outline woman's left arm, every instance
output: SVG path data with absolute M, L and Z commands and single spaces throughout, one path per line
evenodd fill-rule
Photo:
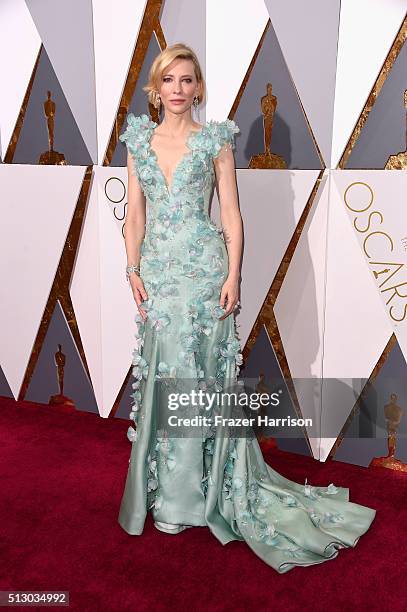
M 228 254 L 229 266 L 228 276 L 222 288 L 220 298 L 220 306 L 224 307 L 226 299 L 227 303 L 226 313 L 219 319 L 225 319 L 234 309 L 239 299 L 240 267 L 242 250 L 243 230 L 242 218 L 239 209 L 237 188 L 234 157 L 232 148 L 226 144 L 214 160 L 215 171 L 216 175 L 220 208 L 221 222 Z

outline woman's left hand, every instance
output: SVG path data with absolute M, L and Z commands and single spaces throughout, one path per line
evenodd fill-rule
M 232 313 L 239 300 L 239 282 L 238 278 L 228 276 L 222 288 L 220 298 L 220 305 L 223 309 L 225 306 L 225 302 L 227 302 L 227 307 L 225 313 L 218 320 L 223 320 Z

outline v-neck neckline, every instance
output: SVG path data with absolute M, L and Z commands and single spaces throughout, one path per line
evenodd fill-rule
M 165 186 L 168 196 L 171 196 L 176 175 L 179 168 L 184 161 L 186 157 L 192 153 L 192 150 L 189 145 L 192 138 L 201 133 L 205 127 L 206 124 L 203 124 L 199 130 L 190 129 L 186 138 L 185 144 L 188 149 L 181 157 L 175 166 L 171 178 L 171 184 L 169 184 L 167 179 L 161 167 L 158 162 L 158 157 L 156 151 L 152 147 L 151 143 L 152 137 L 156 129 L 160 124 L 156 124 L 153 128 L 149 137 L 148 142 L 149 150 L 153 157 L 156 167 L 158 170 Z

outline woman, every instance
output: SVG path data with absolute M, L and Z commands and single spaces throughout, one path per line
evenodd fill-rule
M 134 404 L 130 416 L 138 428 L 130 427 L 127 434 L 133 445 L 118 521 L 125 531 L 134 535 L 142 534 L 147 510 L 151 510 L 157 529 L 174 534 L 193 526 L 208 526 L 222 544 L 235 540 L 244 540 L 263 560 L 281 574 L 297 565 L 311 565 L 335 558 L 339 548 L 354 546 L 373 521 L 375 510 L 349 502 L 349 490 L 331 484 L 327 487 L 300 485 L 283 477 L 265 463 L 255 436 L 250 431 L 236 436 L 211 421 L 172 433 L 169 425 L 168 393 L 185 389 L 218 394 L 236 383 L 242 359 L 233 313 L 238 301 L 242 227 L 238 204 L 233 151 L 235 134 L 240 131 L 234 120 L 210 121 L 202 125 L 193 123 L 191 109 L 203 100 L 205 93 L 204 79 L 195 53 L 183 44 L 175 44 L 159 54 L 151 65 L 147 90 L 150 101 L 158 108 L 163 107 L 164 115 L 159 126 L 145 115 L 128 114 L 126 131 L 119 137 L 128 147 L 128 204 L 125 226 L 128 277 L 137 306 L 137 343 L 133 358 Z M 235 409 L 227 405 L 198 406 L 191 401 L 177 411 L 177 416 L 230 416 Z M 223 236 L 209 219 L 208 210 L 215 179 L 218 185 Z

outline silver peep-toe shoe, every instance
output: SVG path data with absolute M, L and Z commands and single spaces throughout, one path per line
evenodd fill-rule
M 192 525 L 180 525 L 167 523 L 159 521 L 155 521 L 154 526 L 159 530 L 167 533 L 176 534 L 181 532 L 190 527 L 192 527 Z

